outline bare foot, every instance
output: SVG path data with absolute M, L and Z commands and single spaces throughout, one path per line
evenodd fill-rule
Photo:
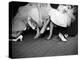
M 53 29 L 54 26 L 52 22 L 50 22 L 50 30 L 48 38 L 47 37 L 48 40 L 52 37 Z
M 41 34 L 37 34 L 34 38 L 35 39 L 39 37 L 40 35 Z

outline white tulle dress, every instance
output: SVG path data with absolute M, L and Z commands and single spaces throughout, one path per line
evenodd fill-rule
M 73 10 L 69 10 L 67 6 L 60 6 L 59 9 L 54 9 L 52 8 L 49 13 L 51 20 L 53 23 L 62 27 L 66 27 L 70 25 L 72 17 L 73 18 L 74 18 L 73 13 L 72 14 Z M 65 13 L 62 12 L 66 11 L 65 12 Z

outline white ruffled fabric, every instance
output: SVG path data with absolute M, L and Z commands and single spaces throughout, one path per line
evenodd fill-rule
M 53 23 L 62 27 L 66 27 L 70 25 L 72 17 L 73 18 L 74 18 L 73 14 L 73 10 L 68 10 L 67 6 L 61 6 L 57 9 L 53 9 L 52 7 L 49 13 L 51 20 Z M 68 12 L 63 13 L 64 11 L 65 10 Z

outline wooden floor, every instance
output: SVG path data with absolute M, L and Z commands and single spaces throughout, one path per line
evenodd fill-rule
M 78 53 L 78 45 L 77 47 L 78 43 L 78 36 L 77 35 L 73 37 L 68 37 L 67 39 L 69 40 L 67 42 L 63 42 L 58 39 L 57 40 L 57 36 L 55 36 L 50 40 L 45 39 L 48 37 L 46 36 L 42 38 L 34 39 L 33 38 L 35 34 L 26 34 L 26 36 L 25 34 L 22 42 L 19 41 L 15 42 L 9 42 L 13 44 L 12 45 L 8 47 L 10 47 L 11 50 L 12 48 L 12 52 L 10 49 L 10 53 L 12 53 L 12 56 L 10 57 L 15 58 L 20 58 L 35 57 L 39 57 L 50 56 L 54 56 L 69 55 L 74 55 Z

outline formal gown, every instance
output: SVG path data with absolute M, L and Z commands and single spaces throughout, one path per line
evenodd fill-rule
M 57 25 L 62 27 L 66 27 L 70 25 L 71 21 L 71 18 L 75 16 L 73 16 L 71 11 L 69 14 L 67 13 L 63 13 L 57 9 L 54 9 L 52 8 L 49 13 L 50 17 L 52 22 Z M 62 8 L 63 8 L 63 7 L 62 6 Z

